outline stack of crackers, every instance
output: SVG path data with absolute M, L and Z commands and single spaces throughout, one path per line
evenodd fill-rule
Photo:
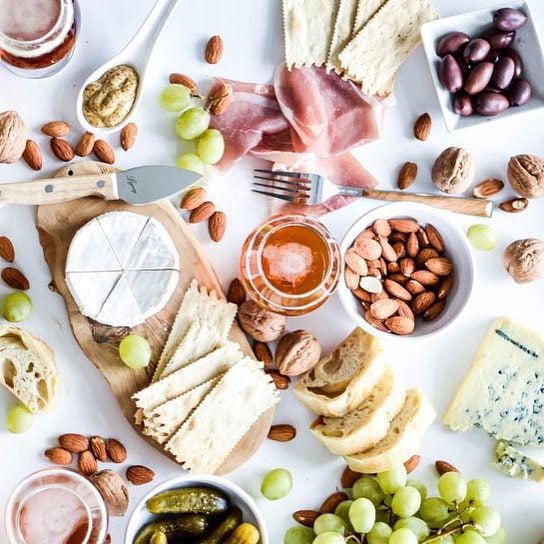
M 360 84 L 363 93 L 368 96 L 387 97 L 392 91 L 397 71 L 420 42 L 420 26 L 426 22 L 436 19 L 438 15 L 427 0 L 282 0 L 285 38 L 286 61 L 288 68 L 307 66 L 324 66 L 344 77 Z

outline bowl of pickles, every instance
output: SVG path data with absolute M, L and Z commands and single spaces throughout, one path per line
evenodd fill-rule
M 270 544 L 264 520 L 252 498 L 237 485 L 222 477 L 200 475 L 196 478 L 188 475 L 166 481 L 153 489 L 137 504 L 129 520 L 125 534 L 125 544 L 176 544 L 182 542 L 190 542 L 194 544 Z

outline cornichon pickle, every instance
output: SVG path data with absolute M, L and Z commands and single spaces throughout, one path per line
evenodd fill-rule
M 240 508 L 235 505 L 228 510 L 225 518 L 213 529 L 201 539 L 197 540 L 197 544 L 221 544 L 236 528 L 242 521 L 243 514 Z
M 133 544 L 149 544 L 154 533 L 159 532 L 164 533 L 168 541 L 172 540 L 198 536 L 204 534 L 208 527 L 208 522 L 206 516 L 197 514 L 185 514 L 174 517 L 153 521 L 143 526 L 135 538 Z
M 158 494 L 149 499 L 146 504 L 149 511 L 156 514 L 172 513 L 213 514 L 221 513 L 227 510 L 228 504 L 228 499 L 226 495 L 218 490 L 204 487 L 189 487 L 166 491 Z

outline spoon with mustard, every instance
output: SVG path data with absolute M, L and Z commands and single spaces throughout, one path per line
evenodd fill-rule
M 76 103 L 78 121 L 84 129 L 97 135 L 104 135 L 118 131 L 129 122 L 140 101 L 148 63 L 156 43 L 163 28 L 180 0 L 156 0 L 149 14 L 135 35 L 122 51 L 92 72 L 81 86 Z

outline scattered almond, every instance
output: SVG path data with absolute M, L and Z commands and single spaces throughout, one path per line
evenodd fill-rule
M 228 289 L 227 294 L 227 298 L 228 302 L 239 305 L 246 301 L 246 292 L 244 287 L 242 283 L 239 278 L 234 278 L 231 283 Z
M 222 115 L 228 108 L 232 101 L 233 88 L 230 84 L 223 83 L 207 97 L 206 110 L 215 115 Z
M 84 475 L 89 476 L 97 472 L 98 468 L 97 462 L 94 456 L 90 451 L 86 450 L 79 454 L 78 463 L 78 471 Z
M 89 449 L 89 440 L 86 436 L 76 433 L 66 433 L 58 437 L 58 439 L 60 446 L 72 453 L 80 453 Z
M 106 450 L 110 459 L 116 463 L 123 463 L 127 458 L 127 452 L 125 447 L 116 439 L 112 438 L 108 438 L 106 442 Z
M 209 219 L 215 211 L 215 205 L 210 201 L 205 201 L 198 206 L 192 210 L 189 219 L 189 223 L 198 223 Z
M 411 186 L 415 180 L 417 176 L 418 169 L 416 163 L 410 162 L 405 162 L 401 167 L 398 174 L 397 181 L 397 187 L 402 190 L 404 190 Z
M 14 247 L 11 241 L 8 237 L 4 236 L 0 236 L 0 257 L 8 262 L 13 263 L 15 259 L 15 252 Z
M 183 197 L 181 201 L 180 208 L 190 211 L 198 207 L 205 201 L 207 197 L 207 193 L 205 189 L 201 187 L 197 187 L 188 191 Z
M 108 533 L 106 536 L 105 541 L 104 539 L 104 544 L 111 544 L 111 535 Z
M 95 141 L 95 137 L 93 133 L 86 131 L 81 137 L 78 142 L 75 150 L 77 155 L 81 157 L 85 157 L 89 155 L 92 151 L 94 146 Z
M 115 161 L 115 154 L 112 148 L 109 143 L 102 139 L 98 139 L 100 140 L 96 140 L 93 146 L 93 151 L 99 160 L 105 163 L 109 164 L 113 164 Z
M 178 73 L 171 73 L 169 76 L 169 83 L 174 84 L 182 85 L 188 88 L 192 93 L 197 93 L 198 89 L 197 85 L 193 78 L 187 75 Z
M 135 485 L 141 485 L 149 483 L 153 480 L 155 475 L 154 471 L 142 465 L 134 465 L 129 467 L 128 467 L 125 474 L 128 481 Z
M 268 344 L 263 342 L 255 341 L 253 345 L 253 350 L 255 355 L 258 360 L 262 362 L 265 368 L 273 368 L 273 356 Z
M 37 171 L 42 169 L 42 154 L 39 145 L 33 140 L 30 139 L 26 141 L 25 149 L 22 156 L 25 161 L 32 169 Z
M 226 214 L 221 211 L 215 211 L 210 217 L 208 223 L 208 229 L 210 238 L 215 242 L 220 242 L 224 236 L 226 230 L 227 222 Z
M 103 438 L 99 436 L 92 436 L 89 441 L 90 450 L 98 461 L 105 462 L 107 458 L 106 444 Z
M 348 466 L 346 466 L 343 471 L 341 477 L 340 481 L 341 485 L 344 489 L 348 489 L 353 487 L 354 483 L 361 478 L 362 474 L 353 470 Z
M 28 280 L 24 274 L 19 270 L 15 268 L 11 267 L 7 267 L 2 270 L 1 275 L 2 280 L 10 287 L 14 289 L 25 291 L 29 289 L 30 285 Z
M 484 199 L 491 197 L 500 192 L 504 187 L 504 183 L 501 179 L 491 178 L 480 183 L 473 188 L 473 195 L 475 198 Z
M 75 152 L 71 144 L 67 142 L 67 141 L 57 137 L 53 137 L 50 141 L 51 150 L 58 159 L 62 161 L 67 162 L 71 161 L 75 157 Z
M 415 470 L 419 464 L 421 459 L 420 455 L 415 454 L 406 461 L 405 460 L 404 465 L 406 469 L 407 474 L 409 474 Z
M 60 447 L 48 448 L 50 449 L 45 450 L 44 455 L 51 463 L 61 465 L 68 465 L 72 463 L 73 459 L 72 453 L 65 449 Z
M 266 373 L 271 377 L 277 389 L 281 390 L 285 390 L 289 388 L 291 381 L 291 379 L 287 376 L 280 374 L 279 371 L 271 369 L 265 369 Z
M 296 436 L 296 429 L 294 426 L 287 424 L 279 424 L 275 425 L 272 425 L 268 433 L 268 438 L 275 441 L 281 442 L 285 442 L 293 440 Z
M 509 213 L 518 213 L 524 210 L 528 207 L 529 203 L 528 199 L 523 197 L 519 197 L 517 198 L 513 198 L 509 200 L 499 203 L 498 207 L 502 210 Z
M 420 115 L 416 121 L 413 130 L 415 138 L 421 141 L 427 140 L 430 134 L 432 126 L 432 119 L 428 113 L 423 113 L 425 114 Z
M 63 137 L 70 133 L 70 127 L 66 122 L 62 121 L 55 121 L 44 124 L 41 128 L 42 133 L 54 138 Z
M 319 511 L 321 514 L 330 513 L 334 513 L 338 505 L 343 501 L 348 500 L 348 496 L 345 492 L 341 491 L 336 491 L 338 492 L 333 493 L 323 501 L 322 505 L 320 506 Z
M 224 44 L 222 38 L 218 35 L 213 35 L 208 41 L 206 45 L 205 52 L 205 60 L 210 64 L 217 64 L 221 59 L 223 54 L 224 48 Z
M 435 465 L 436 469 L 439 475 L 440 476 L 448 472 L 459 472 L 459 470 L 448 462 L 441 460 L 436 460 Z
M 316 519 L 320 515 L 320 512 L 311 510 L 300 510 L 293 513 L 293 519 L 298 523 L 304 526 L 312 528 Z
M 124 126 L 120 134 L 120 143 L 121 147 L 124 151 L 128 151 L 134 144 L 138 132 L 138 128 L 135 123 L 131 122 Z

